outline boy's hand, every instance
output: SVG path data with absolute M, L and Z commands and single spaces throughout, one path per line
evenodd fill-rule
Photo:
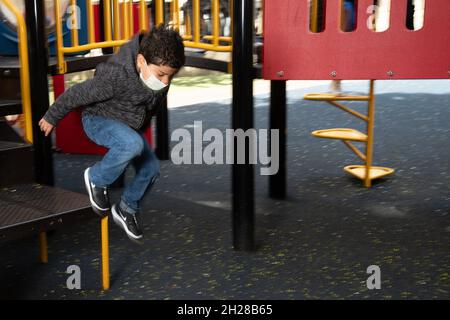
M 39 122 L 40 129 L 45 133 L 45 136 L 48 136 L 51 132 L 53 130 L 54 126 L 48 122 L 43 118 L 39 121 Z

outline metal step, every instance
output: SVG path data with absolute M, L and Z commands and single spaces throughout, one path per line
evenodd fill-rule
M 77 193 L 54 187 L 31 183 L 27 184 L 14 185 L 7 188 L 0 189 L 0 239 L 20 238 L 28 233 L 34 233 L 54 229 L 59 225 L 75 221 L 81 218 L 92 217 L 96 217 L 92 211 L 89 200 L 87 195 Z
M 334 93 L 309 93 L 311 94 L 306 94 L 304 97 L 305 100 L 324 101 L 369 101 L 371 96 L 357 95 L 338 94 Z
M 87 57 L 83 56 L 70 56 L 64 57 L 67 65 L 67 73 L 77 72 L 86 70 L 95 69 L 98 64 L 102 62 L 106 62 L 113 54 L 103 54 L 105 55 Z M 20 78 L 20 63 L 18 57 L 1 57 L 0 62 L 0 78 Z M 48 69 L 48 73 L 53 75 L 57 73 L 57 61 L 56 57 L 51 56 L 49 60 Z
M 3 116 L 9 115 L 20 114 L 22 113 L 22 104 L 20 100 L 0 100 L 0 117 Z
M 395 172 L 395 170 L 391 168 L 376 166 L 371 166 L 369 169 L 369 179 L 372 180 L 378 179 L 391 174 Z M 366 174 L 367 169 L 365 165 L 349 165 L 344 168 L 345 171 L 351 174 L 357 178 L 361 180 L 365 180 Z
M 367 135 L 357 130 L 349 128 L 333 128 L 331 129 L 326 129 L 316 130 L 312 132 L 313 136 L 321 138 L 336 139 L 351 141 L 366 142 L 367 142 Z
M 8 141 L 12 142 L 23 143 L 24 141 L 23 139 L 18 132 L 17 132 L 9 125 L 5 119 L 1 118 L 0 119 L 0 140 L 3 141 Z
M 33 149 L 32 145 L 24 143 L 5 141 L 0 141 L 0 166 L 1 170 L 0 179 L 0 187 L 4 187 L 16 184 L 26 183 L 30 183 L 34 181 L 33 166 Z

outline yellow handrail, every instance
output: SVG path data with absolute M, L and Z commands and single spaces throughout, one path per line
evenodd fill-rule
M 232 52 L 232 37 L 222 36 L 220 34 L 220 0 L 212 0 L 211 14 L 212 30 L 212 34 L 201 36 L 201 13 L 200 0 L 192 0 L 192 14 L 193 18 L 192 24 L 190 18 L 190 13 L 184 18 L 185 30 L 182 36 L 186 47 L 197 48 L 211 51 L 224 52 Z M 170 7 L 170 23 L 181 32 L 180 26 L 179 15 L 180 9 L 178 0 L 171 0 Z M 164 4 L 164 0 L 156 0 L 155 16 L 156 26 L 164 22 L 163 16 Z M 226 45 L 221 45 L 221 41 L 230 43 Z M 209 42 L 209 43 L 202 42 L 203 39 Z M 232 2 L 230 0 L 230 7 L 232 6 Z
M 93 5 L 91 0 L 81 0 L 86 1 L 87 17 L 88 43 L 79 45 L 78 32 L 76 28 L 71 30 L 72 42 L 72 46 L 64 46 L 62 32 L 62 18 L 60 10 L 61 4 L 61 0 L 54 0 L 54 12 L 56 24 L 57 69 L 58 74 L 62 74 L 67 72 L 67 67 L 64 58 L 64 53 L 73 53 L 82 52 L 87 50 L 111 47 L 117 48 L 125 43 L 132 37 L 134 32 L 133 0 L 114 0 L 112 6 L 110 1 L 104 1 L 103 13 L 104 19 L 104 23 L 103 28 L 105 32 L 105 41 L 95 41 L 95 30 L 93 10 Z M 140 30 L 147 30 L 149 25 L 146 23 L 147 15 L 147 8 L 145 0 L 140 0 L 139 11 L 138 15 Z M 78 23 L 77 10 L 73 10 L 71 18 L 75 25 Z M 76 6 L 76 0 L 71 0 L 71 6 Z
M 93 6 L 92 0 L 81 0 L 86 1 L 87 13 L 88 44 L 79 44 L 78 33 L 77 29 L 71 29 L 72 39 L 72 46 L 64 46 L 62 32 L 62 18 L 60 10 L 61 6 L 61 0 L 54 0 L 56 29 L 57 63 L 57 72 L 63 75 L 67 70 L 66 63 L 64 59 L 64 54 L 69 53 L 75 53 L 93 49 L 112 47 L 116 50 L 133 36 L 134 24 L 134 19 L 139 19 L 139 26 L 140 30 L 148 30 L 148 20 L 146 0 L 139 0 L 139 13 L 135 18 L 133 14 L 133 0 L 113 0 L 112 7 L 110 1 L 104 1 L 103 13 L 104 19 L 105 41 L 95 42 Z M 201 23 L 201 13 L 200 0 L 192 0 L 192 12 L 193 18 L 191 31 L 191 21 L 185 17 L 185 33 L 183 36 L 185 46 L 188 47 L 220 52 L 232 52 L 232 37 L 220 35 L 220 0 L 212 0 L 211 16 L 212 28 L 212 35 L 201 35 L 200 27 Z M 172 0 L 170 17 L 172 25 L 180 31 L 180 9 L 178 0 Z M 158 25 L 164 23 L 164 0 L 155 0 L 155 24 Z M 73 10 L 71 18 L 74 24 L 78 24 L 77 10 Z M 76 0 L 71 0 L 71 6 L 76 5 Z
M 32 144 L 33 140 L 32 123 L 33 125 L 31 106 L 29 72 L 28 49 L 27 34 L 25 21 L 23 16 L 21 12 L 8 0 L 0 0 L 15 16 L 17 20 L 17 25 L 19 40 L 18 48 L 19 50 L 20 76 L 22 110 L 25 120 L 25 139 Z

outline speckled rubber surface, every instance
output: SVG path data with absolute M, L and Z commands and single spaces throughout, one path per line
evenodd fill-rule
M 283 201 L 268 199 L 268 180 L 255 168 L 256 217 L 258 250 L 252 253 L 234 252 L 231 246 L 231 165 L 175 165 L 168 161 L 162 162 L 160 179 L 143 201 L 144 244 L 140 246 L 131 242 L 119 228 L 110 222 L 111 289 L 107 292 L 100 291 L 99 221 L 94 218 L 82 224 L 66 227 L 49 236 L 49 264 L 41 265 L 38 261 L 38 246 L 35 237 L 0 244 L 0 297 L 30 299 L 316 299 L 450 299 L 450 140 L 450 92 L 448 82 L 402 82 L 380 84 L 385 93 L 377 93 L 375 130 L 374 165 L 396 168 L 395 174 L 375 182 L 371 189 L 365 189 L 360 181 L 346 174 L 342 167 L 360 162 L 341 142 L 314 138 L 309 133 L 314 130 L 336 127 L 348 127 L 364 130 L 361 123 L 340 111 L 319 103 L 300 100 L 305 91 L 290 93 L 288 115 L 288 198 Z M 203 120 L 203 128 L 230 128 L 231 111 L 229 101 L 219 102 L 169 110 L 171 130 L 185 126 L 192 131 L 193 120 Z M 83 170 L 98 160 L 96 156 L 54 154 L 57 186 L 84 193 Z M 258 128 L 266 128 L 268 121 L 267 96 L 255 99 L 255 118 Z M 82 269 L 81 290 L 66 289 L 67 267 L 75 263 Z M 366 286 L 366 268 L 377 264 L 381 269 L 381 290 L 368 290 Z M 112 199 L 117 200 L 121 190 L 112 190 Z

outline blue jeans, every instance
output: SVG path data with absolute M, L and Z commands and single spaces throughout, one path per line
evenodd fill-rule
M 97 162 L 90 170 L 90 178 L 93 184 L 99 187 L 107 187 L 116 181 L 125 170 L 130 163 L 135 169 L 135 174 L 134 179 L 130 183 L 126 185 L 121 198 L 121 206 L 131 212 L 136 212 L 139 208 L 139 202 L 151 188 L 155 181 L 158 177 L 160 168 L 159 161 L 143 135 L 122 122 L 104 117 L 100 116 L 84 116 L 82 119 L 84 130 L 88 137 L 94 142 L 109 149 L 101 161 Z

